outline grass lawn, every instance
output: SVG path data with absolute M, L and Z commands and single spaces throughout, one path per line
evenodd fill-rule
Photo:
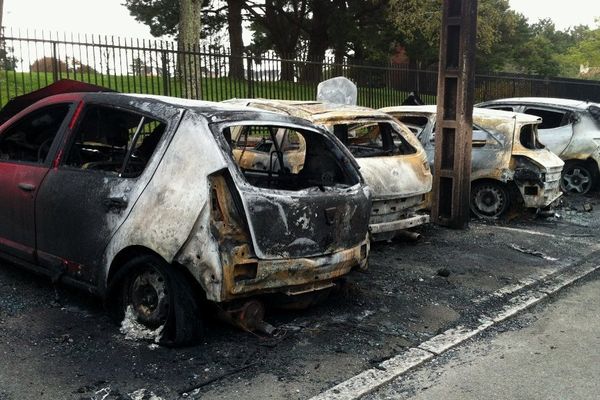
M 264 98 L 298 100 L 314 100 L 316 96 L 316 85 L 310 85 L 292 82 L 264 82 L 219 78 L 202 77 L 200 81 L 203 100 L 218 101 L 234 98 Z M 103 86 L 122 92 L 168 95 L 178 97 L 185 97 L 185 91 L 181 80 L 173 78 L 166 80 L 159 76 L 131 75 L 122 75 L 112 76 L 96 73 L 71 73 L 61 73 L 60 78 L 68 78 Z M 53 73 L 31 72 L 0 71 L 0 105 L 3 106 L 9 99 L 46 86 L 54 82 Z M 363 87 L 358 90 L 358 104 L 375 108 L 398 105 L 407 97 L 408 92 L 387 88 L 373 88 Z

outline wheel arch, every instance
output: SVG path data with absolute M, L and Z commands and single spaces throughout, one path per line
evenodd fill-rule
M 131 260 L 136 257 L 143 256 L 153 256 L 160 259 L 171 268 L 176 268 L 190 283 L 194 289 L 195 292 L 199 294 L 199 298 L 206 299 L 205 289 L 202 286 L 195 278 L 188 268 L 176 262 L 170 263 L 164 259 L 161 255 L 151 249 L 144 246 L 137 245 L 133 245 L 120 250 L 113 259 L 106 275 L 105 282 L 104 298 L 105 302 L 110 300 L 111 292 L 116 288 L 112 286 L 112 281 L 120 269 Z

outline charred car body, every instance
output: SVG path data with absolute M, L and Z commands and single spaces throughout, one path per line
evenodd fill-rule
M 561 158 L 566 163 L 562 174 L 561 185 L 563 191 L 571 193 L 587 193 L 597 187 L 600 180 L 599 168 L 600 164 L 600 104 L 565 99 L 545 98 L 510 98 L 480 103 L 478 107 L 518 112 L 536 116 L 543 119 L 538 129 L 540 141 Z
M 273 292 L 287 296 L 310 293 L 333 286 L 334 280 L 356 267 L 365 267 L 368 254 L 368 217 L 371 204 L 369 192 L 351 155 L 333 136 L 298 119 L 264 111 L 173 98 L 101 93 L 66 93 L 43 99 L 9 119 L 0 128 L 0 256 L 13 262 L 86 289 L 109 300 L 120 319 L 128 311 L 147 328 L 160 329 L 162 342 L 178 344 L 190 341 L 198 332 L 198 298 L 239 306 L 235 301 Z M 230 133 L 238 128 L 267 130 L 274 136 L 280 131 L 292 131 L 308 143 L 302 169 L 268 173 L 239 167 L 232 156 Z
M 421 225 L 429 222 L 429 215 L 422 210 L 426 207 L 426 196 L 431 190 L 432 178 L 424 149 L 412 133 L 404 126 L 390 116 L 372 109 L 353 106 L 311 101 L 292 101 L 257 99 L 235 99 L 228 102 L 305 118 L 315 124 L 326 128 L 338 138 L 354 156 L 366 183 L 372 188 L 373 204 L 370 222 L 370 229 L 373 240 L 385 240 L 393 238 L 400 231 Z M 245 161 L 270 170 L 269 152 L 255 151 L 265 144 L 261 142 L 249 150 L 252 155 Z M 280 143 L 269 143 L 266 147 L 273 146 L 281 147 L 293 141 L 281 136 Z M 301 138 L 294 149 L 306 147 Z M 293 162 L 293 152 L 287 159 Z M 242 163 L 246 155 L 239 154 Z M 287 168 L 294 169 L 294 165 L 289 164 Z
M 564 164 L 557 156 L 540 144 L 537 138 L 537 127 L 541 120 L 536 117 L 520 114 L 475 108 L 473 117 L 474 123 L 473 129 L 471 210 L 478 216 L 484 218 L 497 218 L 507 211 L 512 200 L 521 200 L 526 208 L 547 208 L 562 195 L 559 186 L 561 170 Z M 437 110 L 435 106 L 401 106 L 381 109 L 405 123 L 417 136 L 425 148 L 432 165 L 435 152 L 435 126 Z

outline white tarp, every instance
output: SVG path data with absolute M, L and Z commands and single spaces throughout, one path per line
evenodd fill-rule
M 351 81 L 344 77 L 336 77 L 319 83 L 317 90 L 317 101 L 322 101 L 336 104 L 351 105 L 357 105 L 357 86 Z

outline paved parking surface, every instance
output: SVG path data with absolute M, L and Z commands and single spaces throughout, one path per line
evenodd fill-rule
M 48 281 L 6 265 L 0 265 L 0 399 L 124 399 L 149 397 L 151 393 L 166 399 L 183 397 L 227 399 L 244 394 L 247 398 L 299 399 L 308 398 L 372 366 L 453 326 L 473 320 L 485 310 L 500 306 L 503 300 L 489 295 L 502 288 L 518 285 L 581 263 L 600 260 L 600 247 L 597 236 L 600 219 L 598 199 L 567 200 L 571 205 L 559 211 L 560 219 L 541 220 L 528 215 L 495 224 L 474 222 L 468 231 L 455 231 L 434 227 L 425 228 L 422 241 L 416 243 L 399 241 L 374 245 L 368 273 L 353 273 L 342 287 L 321 305 L 302 311 L 269 311 L 267 320 L 285 332 L 274 339 L 239 331 L 207 317 L 205 341 L 197 346 L 184 349 L 155 348 L 147 343 L 127 341 L 103 313 L 99 303 L 81 293 L 63 288 L 54 289 Z M 584 202 L 595 206 L 592 212 L 583 211 Z
M 600 362 L 600 303 L 597 298 L 600 291 L 600 274 L 596 273 L 585 283 L 572 288 L 563 293 L 550 304 L 545 304 L 507 324 L 503 324 L 486 336 L 454 351 L 381 389 L 364 400 L 387 399 L 443 400 L 498 399 L 528 399 L 532 400 L 559 399 L 585 400 L 597 398 L 600 388 Z

